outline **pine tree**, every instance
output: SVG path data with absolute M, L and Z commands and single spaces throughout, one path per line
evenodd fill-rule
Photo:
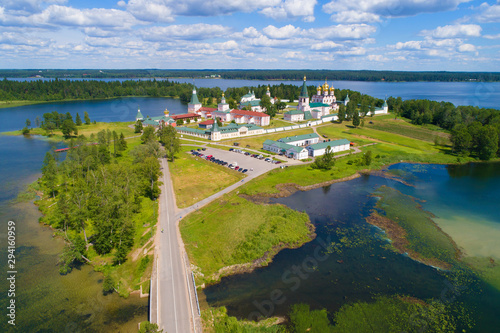
M 91 123 L 91 121 L 87 112 L 88 111 L 84 111 L 84 120 L 86 125 L 90 125 Z
M 82 121 L 78 113 L 76 115 L 75 123 L 77 126 L 81 126 L 82 125 Z
M 139 120 L 137 120 L 137 121 L 134 128 L 134 133 L 141 133 L 143 130 L 143 126 L 141 121 Z
M 360 117 L 358 112 L 356 111 L 354 111 L 352 121 L 353 126 L 357 128 L 360 124 Z
M 123 151 L 127 149 L 127 143 L 124 136 L 123 132 L 121 132 L 119 142 L 119 151 Z

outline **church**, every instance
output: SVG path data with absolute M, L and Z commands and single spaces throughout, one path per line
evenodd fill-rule
M 320 119 L 325 116 L 329 115 L 333 111 L 338 111 L 338 106 L 336 98 L 334 94 L 334 88 L 329 86 L 325 80 L 324 86 L 318 86 L 316 94 L 309 98 L 306 81 L 306 77 L 304 75 L 304 80 L 300 95 L 299 96 L 299 101 L 296 110 L 287 111 L 284 115 L 285 120 L 297 122 L 312 119 Z

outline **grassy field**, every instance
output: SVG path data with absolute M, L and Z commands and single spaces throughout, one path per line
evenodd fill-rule
M 0 101 L 0 108 L 4 108 L 15 107 L 20 106 L 38 104 L 43 103 L 45 102 L 31 101 Z
M 401 119 L 396 120 L 391 118 L 382 120 L 375 118 L 369 120 L 373 123 L 365 122 L 365 127 L 382 131 L 388 132 L 405 136 L 416 139 L 434 143 L 436 137 L 442 140 L 446 144 L 450 144 L 450 135 L 442 131 L 432 130 L 421 126 L 413 125 Z
M 280 119 L 276 119 L 276 117 L 270 121 L 270 125 L 269 126 L 265 126 L 262 128 L 271 128 L 284 127 L 292 125 L 291 123 Z
M 177 156 L 179 157 L 173 163 L 169 161 L 169 166 L 175 194 L 177 206 L 181 208 L 187 207 L 221 190 L 245 177 L 244 174 L 237 172 L 226 167 L 221 166 L 186 153 L 185 152 L 198 147 L 190 146 L 182 146 L 181 151 Z
M 197 275 L 198 282 L 211 282 L 217 279 L 212 276 L 225 266 L 251 262 L 264 256 L 268 251 L 272 253 L 280 244 L 299 245 L 309 240 L 308 218 L 307 214 L 295 211 L 282 205 L 258 205 L 240 197 L 233 192 L 224 196 L 198 211 L 192 213 L 181 221 L 180 230 L 191 262 L 198 267 L 200 271 Z
M 88 138 L 92 134 L 96 134 L 102 130 L 116 131 L 119 136 L 122 132 L 126 138 L 128 137 L 141 135 L 134 133 L 134 128 L 128 127 L 135 122 L 113 122 L 107 123 L 99 122 L 95 124 L 77 126 L 78 130 L 78 135 L 84 135 Z M 55 141 L 64 141 L 65 139 L 62 134 L 61 130 L 55 130 L 49 138 Z M 34 135 L 46 135 L 46 131 L 40 128 L 33 128 L 30 133 Z M 18 131 L 6 132 L 1 134 L 8 135 L 22 135 L 21 130 L 16 130 Z
M 247 138 L 237 138 L 229 140 L 224 140 L 220 142 L 221 144 L 230 145 L 232 146 L 234 142 L 239 143 L 239 148 L 249 148 L 257 150 L 262 149 L 263 142 L 268 139 L 272 140 L 276 140 L 283 137 L 313 133 L 313 131 L 310 127 L 305 129 L 301 129 L 290 131 L 281 132 L 263 135 L 246 137 Z

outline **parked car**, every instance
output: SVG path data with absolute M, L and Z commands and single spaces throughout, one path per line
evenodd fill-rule
M 234 151 L 234 148 L 230 148 L 229 151 Z
M 202 148 L 203 151 L 207 150 L 205 149 L 207 148 Z
M 237 170 L 241 167 L 237 166 L 234 166 L 236 167 L 233 169 Z
M 248 156 L 251 154 L 249 152 L 245 152 L 245 155 Z
M 243 169 L 242 173 L 246 173 L 248 170 L 249 169 Z

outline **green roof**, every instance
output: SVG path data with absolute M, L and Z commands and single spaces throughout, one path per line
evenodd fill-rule
M 304 111 L 304 120 L 307 120 L 312 119 L 312 116 L 310 111 Z
M 193 91 L 193 93 L 189 104 L 201 104 L 198 99 L 195 88 Z
M 242 98 L 248 98 L 253 96 L 253 94 L 249 91 L 250 92 L 242 96 Z
M 349 145 L 350 143 L 350 141 L 346 139 L 339 139 L 341 140 L 337 140 L 328 142 L 323 142 L 308 146 L 308 148 L 315 150 L 324 149 L 328 147 L 328 146 L 333 147 L 334 147 L 347 144 Z
M 205 130 L 195 129 L 197 128 L 184 127 L 180 127 L 179 126 L 178 131 L 182 131 L 197 134 L 207 135 L 211 132 Z
M 326 118 L 333 117 L 334 116 L 338 116 L 338 113 L 333 113 L 335 114 L 330 114 L 322 116 L 321 115 L 321 119 Z
M 312 108 L 319 107 L 327 107 L 331 106 L 329 104 L 321 103 L 311 103 L 308 105 Z
M 260 106 L 260 99 L 256 100 L 248 101 L 241 103 L 242 106 L 252 105 L 250 106 Z
M 285 113 L 285 114 L 294 115 L 299 114 L 303 114 L 303 111 L 299 110 L 298 110 L 294 109 L 296 110 L 291 110 Z
M 138 109 L 138 112 L 136 116 L 136 119 L 144 119 L 144 118 L 141 112 L 140 113 L 140 109 Z
M 382 108 L 384 108 L 388 106 L 387 103 L 386 99 L 385 101 L 384 99 L 384 105 L 383 103 Z
M 315 138 L 319 138 L 319 136 L 315 133 L 308 133 L 310 134 L 305 134 L 296 136 L 281 138 L 278 140 L 285 143 L 293 142 L 297 141 L 310 139 Z
M 304 76 L 304 80 L 300 95 L 299 97 L 307 97 L 305 98 L 309 97 L 308 91 L 307 89 L 305 77 Z
M 304 148 L 291 145 L 283 142 L 271 140 L 268 139 L 264 141 L 264 144 L 271 145 L 275 145 L 281 150 L 286 150 L 284 151 L 291 149 L 298 153 L 300 153 Z

